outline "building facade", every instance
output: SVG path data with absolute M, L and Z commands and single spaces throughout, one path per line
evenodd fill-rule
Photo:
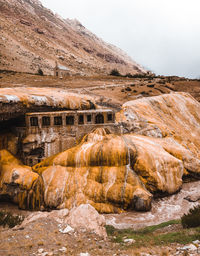
M 83 136 L 87 134 L 97 128 L 106 128 L 112 133 L 118 133 L 120 129 L 117 123 L 115 123 L 115 114 L 112 110 L 108 109 L 95 109 L 97 110 L 65 111 L 48 112 L 28 113 L 26 115 L 26 119 L 25 136 L 21 135 L 23 138 L 21 145 L 24 163 L 31 166 L 36 164 L 48 157 L 63 151 L 72 147 L 79 143 Z

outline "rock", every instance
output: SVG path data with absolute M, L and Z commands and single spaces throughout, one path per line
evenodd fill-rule
M 20 22 L 22 24 L 27 26 L 31 26 L 32 25 L 29 21 L 21 19 Z
M 22 223 L 17 229 L 24 228 L 30 223 L 42 218 L 47 219 L 47 218 L 51 219 L 55 219 L 57 222 L 61 224 L 62 223 L 66 220 L 65 219 L 69 213 L 69 210 L 67 209 L 64 209 L 60 210 L 54 210 L 50 212 L 35 212 L 27 216 Z
M 45 32 L 39 28 L 36 28 L 34 29 L 36 33 L 37 32 L 39 34 L 45 34 Z
M 67 248 L 65 247 L 61 247 L 63 248 L 59 249 L 59 251 L 64 252 L 68 251 L 67 250 Z
M 197 251 L 197 247 L 193 244 L 190 244 L 185 246 L 179 249 L 182 251 L 186 251 L 184 250 L 189 251 Z
M 39 248 L 38 251 L 38 253 L 43 253 L 44 251 L 44 249 L 43 248 Z
M 81 229 L 88 231 L 92 231 L 98 235 L 105 238 L 107 237 L 107 234 L 105 228 L 105 218 L 104 216 L 99 214 L 95 209 L 95 208 L 88 204 L 82 204 L 76 208 L 72 209 L 69 214 L 69 216 L 65 219 L 65 223 L 66 222 L 74 228 L 78 230 L 82 230 Z
M 74 230 L 71 226 L 67 225 L 64 229 L 59 229 L 60 232 L 64 234 L 70 233 L 75 231 Z
M 191 194 L 193 195 L 189 195 L 186 197 L 184 199 L 190 202 L 196 202 L 200 200 L 200 194 Z
M 18 204 L 21 209 L 25 209 L 28 204 L 30 209 L 35 209 L 39 210 L 43 202 L 43 183 L 41 179 L 37 173 L 33 172 L 30 167 L 22 165 L 22 163 L 6 150 L 0 150 L 0 196 L 6 196 L 11 198 L 14 203 Z
M 51 255 L 47 252 L 43 252 L 41 255 L 42 256 L 48 256 L 46 255 L 50 256 Z
M 90 254 L 86 252 L 87 253 L 80 253 L 80 256 L 90 256 Z
M 200 244 L 200 241 L 198 240 L 193 241 L 191 242 L 196 245 Z
M 124 243 L 126 243 L 130 244 L 135 243 L 135 240 L 133 239 L 124 239 Z

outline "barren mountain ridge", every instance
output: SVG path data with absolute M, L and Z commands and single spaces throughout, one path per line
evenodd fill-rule
M 89 75 L 108 74 L 111 69 L 117 68 L 122 74 L 129 73 L 135 74 L 136 73 L 144 72 L 144 69 L 132 60 L 128 55 L 118 48 L 105 42 L 93 34 L 88 30 L 77 20 L 64 19 L 43 6 L 38 0 L 0 0 L 0 69 L 34 73 L 40 68 L 47 74 L 53 74 L 53 69 L 56 61 L 61 65 L 69 68 L 71 74 Z

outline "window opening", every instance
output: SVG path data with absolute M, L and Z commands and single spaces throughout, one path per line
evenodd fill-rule
M 104 123 L 104 116 L 101 114 L 97 114 L 95 118 L 95 123 L 98 124 Z
M 66 125 L 74 125 L 74 116 L 66 116 Z
M 92 118 L 91 115 L 87 115 L 87 122 L 91 122 Z
M 78 120 L 79 125 L 80 124 L 84 124 L 84 116 L 83 115 L 79 115 Z
M 107 113 L 107 120 L 109 121 L 113 121 L 113 116 L 110 112 L 108 115 Z
M 62 116 L 55 116 L 54 119 L 54 125 L 62 125 Z
M 31 126 L 38 126 L 38 117 L 30 117 L 30 122 Z
M 50 126 L 50 117 L 46 116 L 43 116 L 42 119 L 42 126 Z

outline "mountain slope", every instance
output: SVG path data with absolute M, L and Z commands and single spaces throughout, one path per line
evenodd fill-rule
M 56 60 L 60 64 L 69 68 L 72 74 L 90 75 L 99 74 L 105 74 L 109 73 L 111 69 L 116 68 L 122 73 L 133 73 L 144 72 L 143 68 L 136 63 L 121 50 L 114 46 L 106 43 L 97 37 L 89 31 L 76 20 L 65 20 L 53 14 L 51 10 L 47 9 L 37 0 L 0 0 L 0 69 L 12 70 L 35 73 L 39 67 L 47 74 L 51 74 Z

